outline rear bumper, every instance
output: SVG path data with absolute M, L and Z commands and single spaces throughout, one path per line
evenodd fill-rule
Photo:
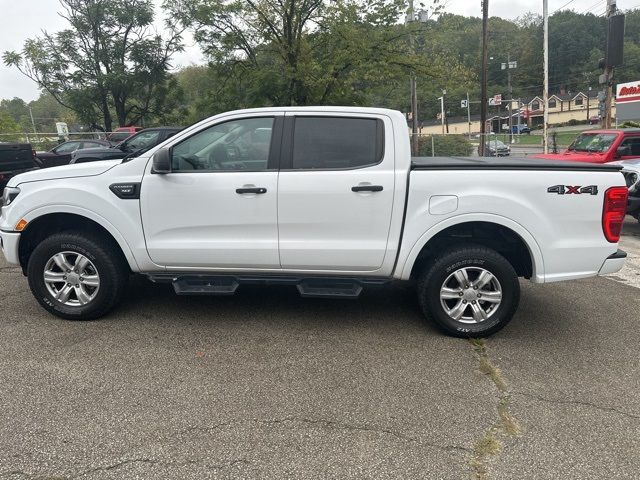
M 640 197 L 636 196 L 633 196 L 629 195 L 627 205 L 627 212 L 628 214 L 632 214 L 637 213 L 640 208 Z
M 20 233 L 16 232 L 12 232 L 0 231 L 0 248 L 6 260 L 10 264 L 15 265 L 19 265 L 19 245 Z
M 621 250 L 617 250 L 617 252 L 611 255 L 605 260 L 598 273 L 598 275 L 604 275 L 614 273 L 619 271 L 624 265 L 625 260 L 627 256 L 627 253 Z

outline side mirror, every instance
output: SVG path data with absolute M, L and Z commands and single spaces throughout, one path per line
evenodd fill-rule
M 631 154 L 631 150 L 629 146 L 620 146 L 622 147 L 618 147 L 616 151 L 615 158 L 620 158 L 624 156 L 630 156 Z
M 162 148 L 156 152 L 153 156 L 152 162 L 152 169 L 151 173 L 160 174 L 166 174 L 171 172 L 171 158 L 170 149 Z

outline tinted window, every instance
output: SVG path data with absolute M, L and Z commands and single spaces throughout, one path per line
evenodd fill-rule
M 620 147 L 626 147 L 627 149 L 626 156 L 640 156 L 640 137 L 631 137 L 626 139 L 621 143 Z
M 333 117 L 296 117 L 293 140 L 292 169 L 333 169 L 356 168 L 377 164 L 382 159 L 382 142 L 383 138 L 382 121 L 374 119 L 364 119 Z
M 556 108 L 556 100 L 551 99 L 551 100 L 548 101 L 549 107 L 550 108 Z
M 583 105 L 583 97 L 577 97 L 575 100 L 575 105 L 578 106 Z
M 269 118 L 252 118 L 235 120 L 212 126 L 190 137 L 172 148 L 172 171 L 191 171 L 195 170 L 206 171 L 259 171 L 267 169 L 274 119 Z

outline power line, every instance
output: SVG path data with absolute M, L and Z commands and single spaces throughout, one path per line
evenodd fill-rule
M 560 7 L 554 10 L 551 14 L 555 13 L 563 9 L 575 1 L 576 0 L 571 0 L 569 1 Z

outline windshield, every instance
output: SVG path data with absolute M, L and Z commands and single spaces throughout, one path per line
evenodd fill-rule
M 492 148 L 504 148 L 506 147 L 504 143 L 502 141 L 496 140 L 490 140 L 487 145 Z
M 599 134 L 583 133 L 578 136 L 567 150 L 583 152 L 605 152 L 610 148 L 617 136 L 616 134 Z
M 136 152 L 154 145 L 158 143 L 160 131 L 144 131 L 137 134 L 129 138 L 123 142 L 119 145 L 120 149 L 126 152 Z

